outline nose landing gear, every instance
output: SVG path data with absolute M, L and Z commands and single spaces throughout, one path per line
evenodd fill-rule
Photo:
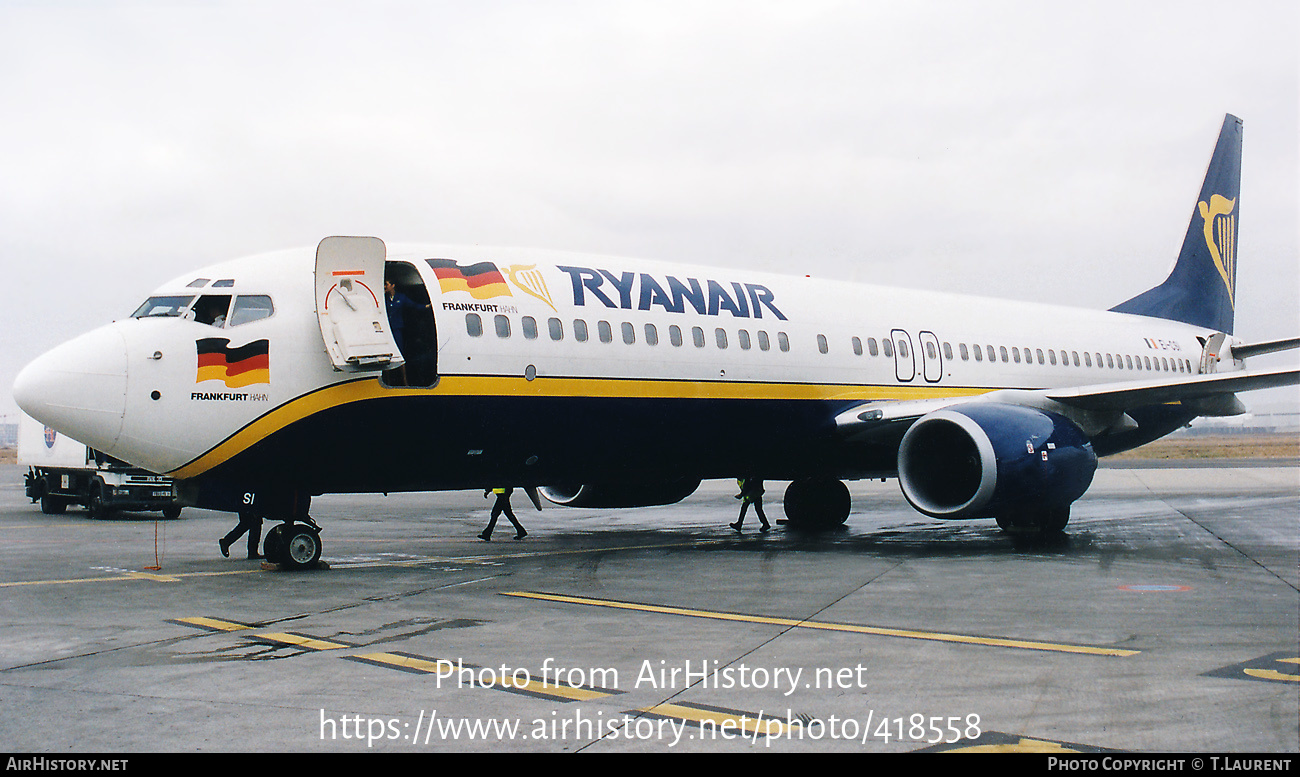
M 267 561 L 279 565 L 286 569 L 301 569 L 314 567 L 321 557 L 322 547 L 320 536 L 320 527 L 309 517 L 297 519 L 288 519 L 269 530 L 264 540 L 263 552 Z

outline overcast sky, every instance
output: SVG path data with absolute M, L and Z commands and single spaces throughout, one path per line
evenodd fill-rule
M 0 414 L 16 412 L 9 390 L 20 367 L 47 348 L 132 311 L 155 286 L 201 265 L 341 234 L 372 234 L 391 242 L 537 246 L 868 281 L 1107 308 L 1161 281 L 1181 244 L 1218 130 L 1227 111 L 1245 120 L 1236 334 L 1252 340 L 1300 332 L 1297 4 L 1293 2 L 835 2 L 797 1 L 585 2 L 77 2 L 0 0 L 0 245 L 9 291 L 0 307 Z

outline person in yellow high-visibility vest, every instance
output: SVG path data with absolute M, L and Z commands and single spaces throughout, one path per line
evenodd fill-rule
M 510 505 L 510 496 L 514 489 L 510 487 L 498 487 L 490 489 L 484 491 L 485 498 L 489 493 L 496 494 L 496 499 L 492 509 L 489 523 L 483 532 L 478 535 L 482 540 L 489 541 L 500 514 L 504 513 L 516 529 L 515 539 L 520 540 L 527 536 L 527 532 L 516 518 Z
M 741 532 L 746 512 L 749 506 L 753 504 L 755 511 L 761 522 L 760 531 L 765 533 L 770 530 L 770 525 L 764 513 L 762 505 L 762 498 L 764 491 L 762 480 L 753 478 L 737 479 L 740 492 L 735 498 L 742 500 L 742 504 L 738 520 L 730 525 L 736 532 Z

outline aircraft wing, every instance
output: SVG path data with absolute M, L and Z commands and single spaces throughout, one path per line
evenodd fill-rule
M 1125 410 L 1135 407 L 1179 401 L 1198 400 L 1235 393 L 1239 391 L 1295 385 L 1300 381 L 1300 368 L 1288 368 L 1265 371 L 1215 373 L 1192 376 L 1177 380 L 1132 382 L 1049 390 L 1044 393 L 1047 398 L 1086 410 Z
M 1178 379 L 1150 380 L 1037 390 L 1011 389 L 996 390 L 976 397 L 965 396 L 926 400 L 866 402 L 843 411 L 835 419 L 837 429 L 850 442 L 884 441 L 900 435 L 915 421 L 930 412 L 954 405 L 972 402 L 996 402 L 1033 407 L 1066 415 L 1090 435 L 1106 430 L 1116 431 L 1125 427 L 1124 412 L 1133 408 L 1181 401 L 1200 415 L 1234 415 L 1245 411 L 1234 392 L 1300 384 L 1300 368 L 1287 368 L 1252 372 L 1240 371 L 1189 376 Z

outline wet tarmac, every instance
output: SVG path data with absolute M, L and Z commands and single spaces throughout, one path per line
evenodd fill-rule
M 1296 753 L 1300 746 L 1300 470 L 1293 461 L 1182 466 L 1127 464 L 1101 470 L 1061 538 L 1046 543 L 1015 542 L 989 521 L 939 522 L 912 512 L 893 483 L 853 482 L 854 511 L 843 530 L 807 536 L 777 524 L 764 535 L 751 515 L 742 535 L 727 527 L 738 511 L 734 483 L 713 482 L 679 505 L 628 510 L 534 509 L 517 493 L 513 506 L 531 534 L 517 542 L 505 523 L 489 544 L 478 540 L 491 504 L 478 493 L 329 496 L 314 501 L 328 570 L 267 571 L 235 548 L 223 559 L 216 540 L 236 523 L 233 516 L 190 509 L 173 522 L 142 514 L 92 522 L 82 510 L 49 517 L 23 497 L 20 467 L 0 467 L 0 740 L 8 750 L 46 753 L 187 751 L 864 752 L 994 749 Z M 776 522 L 784 484 L 768 483 L 767 513 Z

